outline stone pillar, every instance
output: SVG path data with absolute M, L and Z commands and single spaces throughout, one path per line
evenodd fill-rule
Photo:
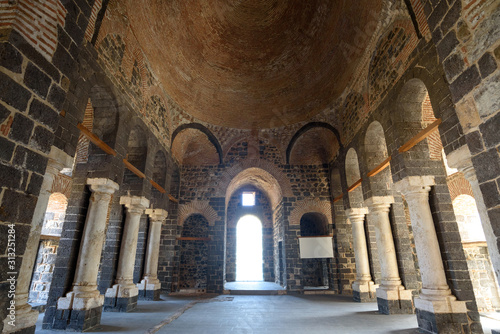
M 168 217 L 168 211 L 161 209 L 146 209 L 146 214 L 149 216 L 150 220 L 149 230 L 147 242 L 146 257 L 144 269 L 144 275 L 142 280 L 137 286 L 139 290 L 139 299 L 150 300 L 159 300 L 161 287 L 161 284 L 157 277 L 158 262 L 159 254 L 160 240 L 162 223 Z
M 476 173 L 472 164 L 470 151 L 467 146 L 462 146 L 461 148 L 451 153 L 447 156 L 448 165 L 459 170 L 469 182 L 471 186 L 482 225 L 486 239 L 490 258 L 496 275 L 497 281 L 500 285 L 500 255 L 499 248 L 497 244 L 497 239 L 494 233 L 487 211 L 482 192 L 480 188 Z
M 415 243 L 422 280 L 422 291 L 419 297 L 414 300 L 419 327 L 429 332 L 459 332 L 461 325 L 468 323 L 466 306 L 465 301 L 457 301 L 455 296 L 453 296 L 447 282 L 439 245 L 430 206 L 428 193 L 434 182 L 434 176 L 409 176 L 395 183 L 395 188 L 404 195 L 408 204 Z
M 56 147 L 52 147 L 49 154 L 49 158 L 32 220 L 30 233 L 22 259 L 20 271 L 17 278 L 15 302 L 16 308 L 16 327 L 8 325 L 10 318 L 5 318 L 3 333 L 14 333 L 18 332 L 27 333 L 34 333 L 35 329 L 35 325 L 38 318 L 38 311 L 32 309 L 28 302 L 30 283 L 39 245 L 40 236 L 45 214 L 48 204 L 54 179 L 59 172 L 64 168 L 70 168 L 73 162 L 73 158 Z
M 382 275 L 381 284 L 376 291 L 379 312 L 385 314 L 413 314 L 412 290 L 407 290 L 402 286 L 398 268 L 396 253 L 391 226 L 389 216 L 390 207 L 394 200 L 393 196 L 374 196 L 365 201 L 369 209 L 369 217 L 374 222 L 378 252 L 381 266 L 381 273 Z
M 355 301 L 362 302 L 373 301 L 375 298 L 375 291 L 377 287 L 372 280 L 370 272 L 368 252 L 364 224 L 364 219 L 367 212 L 367 208 L 354 208 L 346 210 L 346 214 L 350 221 L 352 226 L 354 249 L 356 264 L 356 280 L 353 284 L 353 298 Z
M 72 290 L 64 297 L 58 299 L 56 315 L 54 322 L 54 329 L 67 329 L 81 331 L 89 329 L 99 324 L 101 316 L 104 298 L 97 289 L 97 280 L 98 272 L 105 235 L 107 215 L 111 196 L 119 187 L 116 183 L 108 179 L 102 178 L 90 178 L 86 180 L 92 192 L 89 205 L 78 258 Z
M 119 203 L 126 207 L 126 215 L 125 224 L 122 236 L 116 279 L 114 285 L 105 292 L 104 311 L 108 311 L 129 312 L 135 310 L 137 306 L 138 294 L 138 288 L 133 282 L 133 277 L 135 260 L 137 247 L 138 235 L 140 220 L 142 214 L 149 204 L 149 200 L 144 197 L 134 196 L 122 196 Z

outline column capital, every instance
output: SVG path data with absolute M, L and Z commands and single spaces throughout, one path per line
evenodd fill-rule
M 395 189 L 401 193 L 406 196 L 412 194 L 416 194 L 418 193 L 427 195 L 429 191 L 431 186 L 435 184 L 434 176 L 428 175 L 422 176 L 408 176 L 399 181 L 394 184 Z
M 353 208 L 345 210 L 346 215 L 347 215 L 351 222 L 351 223 L 356 222 L 362 222 L 364 218 L 364 216 L 368 213 L 368 209 L 364 207 L 360 208 Z
M 142 214 L 144 211 L 149 205 L 149 201 L 146 197 L 142 196 L 130 196 L 126 195 L 128 196 L 121 196 L 120 199 L 120 204 L 125 206 L 130 213 L 138 213 Z
M 152 223 L 153 222 L 158 222 L 162 223 L 168 216 L 168 212 L 166 210 L 160 209 L 156 209 L 148 208 L 150 209 L 146 209 L 145 213 L 150 217 Z
M 375 211 L 388 211 L 390 207 L 391 204 L 394 203 L 394 197 L 392 196 L 374 196 L 365 200 L 365 204 L 366 204 L 370 212 Z
M 119 185 L 115 182 L 109 179 L 105 178 L 88 178 L 86 184 L 90 186 L 90 190 L 95 193 L 103 193 L 112 194 L 117 190 L 119 189 Z

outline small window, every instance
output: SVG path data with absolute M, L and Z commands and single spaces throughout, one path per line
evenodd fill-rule
M 253 192 L 244 192 L 242 195 L 242 205 L 245 206 L 254 206 L 255 204 L 255 193 Z

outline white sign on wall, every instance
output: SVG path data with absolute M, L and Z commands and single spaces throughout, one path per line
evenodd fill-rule
M 299 238 L 300 252 L 300 258 L 333 258 L 333 251 L 332 236 L 327 236 L 323 237 L 305 237 Z

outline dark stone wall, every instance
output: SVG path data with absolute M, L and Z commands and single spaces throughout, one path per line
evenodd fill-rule
M 208 241 L 200 240 L 180 240 L 179 280 L 178 289 L 207 289 L 207 275 L 208 253 Z M 202 215 L 193 215 L 186 219 L 182 228 L 181 237 L 208 238 L 208 222 Z

